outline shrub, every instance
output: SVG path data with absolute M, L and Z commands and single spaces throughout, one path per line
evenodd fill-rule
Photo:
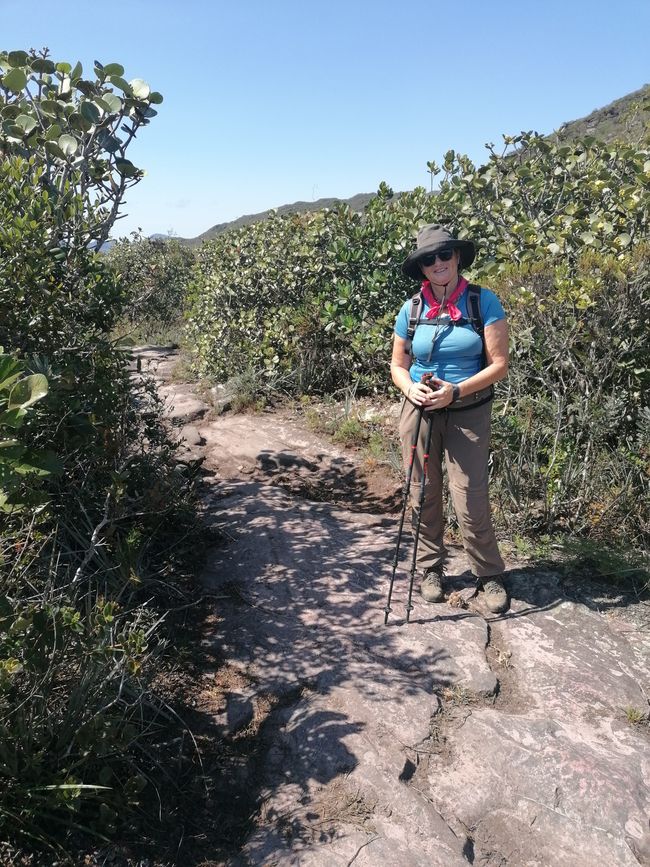
M 136 234 L 130 239 L 122 239 L 112 246 L 105 258 L 126 299 L 125 312 L 117 330 L 139 340 L 148 341 L 166 334 L 173 335 L 179 332 L 182 324 L 185 300 L 195 258 L 193 250 L 174 239 L 151 239 Z
M 109 336 L 130 297 L 92 245 L 105 239 L 117 215 L 123 192 L 143 175 L 125 156 L 135 132 L 148 122 L 161 98 L 139 79 L 126 83 L 119 64 L 95 65 L 95 78 L 85 80 L 80 64 L 54 63 L 46 53 L 0 52 L 0 150 L 0 299 L 4 313 L 0 329 L 0 488 L 0 804 L 0 831 L 3 840 L 65 844 L 73 828 L 103 835 L 124 829 L 141 808 L 141 793 L 155 775 L 155 745 L 165 720 L 163 703 L 148 690 L 165 642 L 160 623 L 172 592 L 170 568 L 175 548 L 193 528 L 191 472 L 175 465 L 174 450 L 161 427 L 159 406 L 151 383 L 132 384 L 127 359 Z

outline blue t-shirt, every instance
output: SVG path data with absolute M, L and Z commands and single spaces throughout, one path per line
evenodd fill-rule
M 451 383 L 459 383 L 480 371 L 483 347 L 481 339 L 469 322 L 461 325 L 454 325 L 447 313 L 437 319 L 426 319 L 425 314 L 430 309 L 425 300 L 412 343 L 412 363 L 410 373 L 413 382 L 419 382 L 424 373 L 433 373 L 436 377 Z M 492 291 L 482 288 L 480 295 L 481 311 L 485 327 L 506 317 L 499 299 Z M 411 299 L 404 303 L 397 316 L 394 332 L 401 338 L 407 339 Z M 468 319 L 467 302 L 467 289 L 456 303 L 464 319 Z

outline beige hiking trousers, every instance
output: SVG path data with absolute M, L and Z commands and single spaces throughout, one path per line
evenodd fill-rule
M 491 420 L 491 401 L 478 407 L 452 411 L 441 410 L 425 414 L 420 427 L 410 489 L 410 501 L 414 529 L 416 524 L 422 478 L 422 464 L 429 420 L 432 424 L 432 436 L 428 464 L 428 481 L 425 488 L 417 558 L 418 570 L 443 565 L 447 552 L 443 542 L 444 523 L 442 459 L 444 454 L 451 498 L 462 536 L 463 544 L 475 576 L 481 578 L 502 573 L 505 567 L 499 552 L 491 518 L 488 488 L 488 466 Z M 417 407 L 405 400 L 401 412 L 399 430 L 405 464 L 408 470 L 419 411 Z

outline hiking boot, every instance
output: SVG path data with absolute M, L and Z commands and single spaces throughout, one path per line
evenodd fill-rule
M 484 599 L 486 606 L 491 613 L 502 613 L 509 608 L 509 597 L 503 583 L 503 579 L 501 575 L 497 575 L 482 579 L 482 588 L 485 595 Z
M 443 582 L 444 573 L 442 565 L 425 569 L 420 586 L 420 591 L 424 600 L 429 603 L 434 603 L 442 601 L 444 597 Z

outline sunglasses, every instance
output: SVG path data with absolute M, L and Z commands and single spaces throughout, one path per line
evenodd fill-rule
M 433 265 L 437 259 L 443 262 L 451 261 L 455 250 L 451 249 L 444 249 L 434 253 L 429 253 L 420 258 L 419 264 L 426 267 Z

